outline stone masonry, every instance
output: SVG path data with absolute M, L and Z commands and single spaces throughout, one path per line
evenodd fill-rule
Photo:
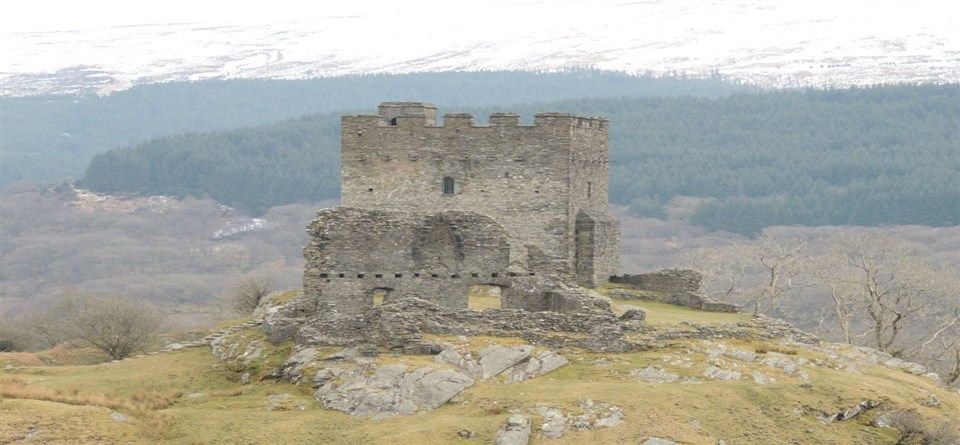
M 304 294 L 316 303 L 316 310 L 330 310 L 342 314 L 359 314 L 373 306 L 376 296 L 385 300 L 409 295 L 450 308 L 465 308 L 470 285 L 500 286 L 503 308 L 533 311 L 558 310 L 579 305 L 563 301 L 565 293 L 553 291 L 561 285 L 600 285 L 619 272 L 619 222 L 608 213 L 608 121 L 559 113 L 537 113 L 533 125 L 521 125 L 518 114 L 494 113 L 486 126 L 477 126 L 472 115 L 446 114 L 438 126 L 436 106 L 416 102 L 388 102 L 380 105 L 378 114 L 342 117 L 342 206 L 321 211 L 309 227 L 310 242 L 305 248 Z

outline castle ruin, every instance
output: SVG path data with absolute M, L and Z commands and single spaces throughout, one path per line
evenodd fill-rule
M 305 250 L 304 294 L 319 306 L 343 315 L 357 315 L 372 307 L 376 300 L 412 296 L 449 308 L 467 308 L 470 286 L 497 286 L 500 290 L 502 308 L 532 311 L 577 312 L 584 303 L 560 291 L 563 287 L 600 285 L 619 272 L 619 223 L 608 211 L 608 120 L 560 113 L 537 113 L 532 125 L 521 125 L 517 113 L 494 113 L 486 126 L 476 125 L 471 114 L 446 114 L 438 126 L 436 106 L 417 102 L 388 102 L 381 104 L 377 115 L 342 116 L 341 166 L 342 205 L 321 211 L 307 229 L 311 239 Z

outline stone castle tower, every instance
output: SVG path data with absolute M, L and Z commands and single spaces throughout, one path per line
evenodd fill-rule
M 472 115 L 446 114 L 438 126 L 436 108 L 431 104 L 412 102 L 381 103 L 378 114 L 342 117 L 342 207 L 321 211 L 308 229 L 312 239 L 304 251 L 307 261 L 304 278 L 305 293 L 327 307 L 346 313 L 357 313 L 373 305 L 373 296 L 412 295 L 450 307 L 466 307 L 469 285 L 499 285 L 504 308 L 563 311 L 566 303 L 554 290 L 563 285 L 600 285 L 619 272 L 619 223 L 608 212 L 608 121 L 559 113 L 537 113 L 532 126 L 521 125 L 518 114 L 494 113 L 486 126 L 476 126 Z

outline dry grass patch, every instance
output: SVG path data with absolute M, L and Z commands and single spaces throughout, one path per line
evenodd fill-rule
M 172 390 L 164 393 L 139 391 L 129 398 L 106 393 L 81 393 L 78 387 L 73 386 L 66 388 L 51 389 L 38 386 L 29 385 L 22 377 L 2 377 L 0 381 L 0 397 L 14 399 L 25 399 L 47 401 L 75 405 L 97 406 L 132 413 L 163 409 L 172 405 L 182 396 L 183 392 L 178 390 Z
M 0 352 L 0 364 L 6 365 L 9 364 L 15 366 L 41 366 L 45 363 L 34 353 L 26 352 Z

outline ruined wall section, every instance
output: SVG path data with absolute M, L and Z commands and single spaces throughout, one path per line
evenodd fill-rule
M 532 271 L 551 275 L 562 281 L 573 280 L 575 275 L 572 252 L 573 227 L 569 206 L 570 164 L 573 128 L 585 118 L 553 113 L 537 115 L 533 126 L 520 126 L 518 114 L 499 113 L 491 116 L 489 126 L 475 126 L 472 116 L 459 114 L 445 115 L 443 126 L 425 125 L 426 114 L 397 115 L 395 125 L 380 115 L 344 116 L 342 122 L 342 202 L 344 206 L 401 211 L 415 209 L 419 212 L 471 211 L 485 215 L 499 222 L 511 237 L 511 258 L 516 272 Z M 453 193 L 444 194 L 444 178 L 453 179 Z
M 339 207 L 320 211 L 308 228 L 310 240 L 305 249 L 304 293 L 312 302 L 314 312 L 334 310 L 341 314 L 357 314 L 373 306 L 376 294 L 385 301 L 404 296 L 416 296 L 447 307 L 467 308 L 469 287 L 475 285 L 494 285 L 502 287 L 502 307 L 542 311 L 547 303 L 542 296 L 553 284 L 534 272 L 520 274 L 509 271 L 510 261 L 509 239 L 504 228 L 488 217 L 474 213 L 450 211 L 437 214 Z

